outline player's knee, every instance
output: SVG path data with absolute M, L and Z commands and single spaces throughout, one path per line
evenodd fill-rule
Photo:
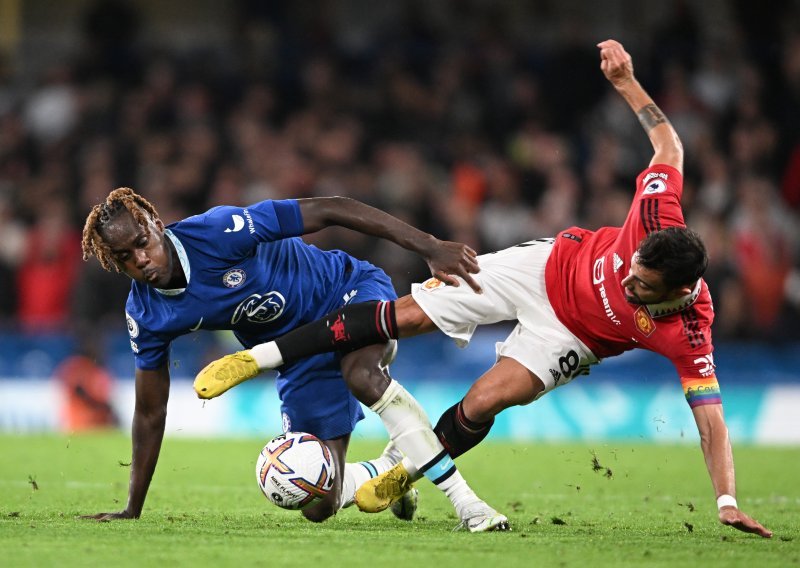
M 467 394 L 464 400 L 465 411 L 468 412 L 470 419 L 478 422 L 485 422 L 493 419 L 495 415 L 502 411 L 503 409 L 513 405 L 508 403 L 501 391 L 482 388 L 472 388 Z
M 317 523 L 322 522 L 335 515 L 339 508 L 339 495 L 334 487 L 322 500 L 310 507 L 305 508 L 301 511 L 304 517 L 309 521 Z
M 350 356 L 342 364 L 343 375 L 349 390 L 361 403 L 370 406 L 378 401 L 388 386 L 391 380 L 381 368 L 374 357 L 370 357 L 365 360 L 359 357 L 355 353 Z
M 390 383 L 390 378 L 388 377 L 378 369 L 361 369 L 354 373 L 354 380 L 352 384 L 348 382 L 351 391 L 356 398 L 363 404 L 370 406 L 379 400 Z
M 329 519 L 336 514 L 336 510 L 332 507 L 327 506 L 323 507 L 313 507 L 309 509 L 303 509 L 302 513 L 305 518 L 313 523 L 320 523 Z

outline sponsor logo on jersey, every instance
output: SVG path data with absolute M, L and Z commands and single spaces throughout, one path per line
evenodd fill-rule
M 244 270 L 240 269 L 232 269 L 225 273 L 223 277 L 223 282 L 226 287 L 231 288 L 236 288 L 240 286 L 245 282 L 246 278 L 246 274 Z
M 643 195 L 655 194 L 664 192 L 667 188 L 665 182 L 668 178 L 668 174 L 660 172 L 650 172 L 644 177 L 643 182 L 644 189 Z
M 622 266 L 623 262 L 620 256 L 615 252 L 613 255 L 613 269 L 616 274 Z
M 714 374 L 715 370 L 715 366 L 712 353 L 708 355 L 700 357 L 694 360 L 693 363 L 700 365 L 699 373 L 704 377 L 710 376 Z
M 644 336 L 649 337 L 653 333 L 656 327 L 654 322 L 645 306 L 638 307 L 634 313 L 634 320 L 637 328 Z
M 236 324 L 243 318 L 250 322 L 260 324 L 270 322 L 280 317 L 285 307 L 285 298 L 278 291 L 271 291 L 264 294 L 253 294 L 240 303 L 235 310 L 231 319 L 231 324 Z
M 246 220 L 247 220 L 248 230 L 250 234 L 254 234 L 255 233 L 255 229 L 253 220 L 251 215 L 248 209 L 246 208 L 242 210 Z
M 561 373 L 558 371 L 554 369 L 549 369 L 549 373 L 550 371 L 552 378 L 553 376 L 554 384 L 557 386 L 561 378 Z
M 578 242 L 582 242 L 582 238 L 578 236 L 568 232 L 565 232 L 560 235 L 564 238 L 565 238 Z
M 431 278 L 427 280 L 422 284 L 422 289 L 426 291 L 432 291 L 444 287 L 445 283 L 436 278 Z
M 606 316 L 617 326 L 621 325 L 621 323 L 612 309 L 610 305 L 605 287 L 603 283 L 605 278 L 604 273 L 604 267 L 605 257 L 601 257 L 595 260 L 593 268 L 593 282 L 594 286 L 599 284 L 598 289 Z
M 135 339 L 139 334 L 139 328 L 137 323 L 126 311 L 126 316 L 127 328 L 131 339 Z
M 604 281 L 604 267 L 605 257 L 601 257 L 595 260 L 593 271 L 593 284 L 597 285 Z
M 245 222 L 243 216 L 236 214 L 231 215 L 233 223 L 233 228 L 226 228 L 223 232 L 229 233 L 233 232 L 237 232 L 244 228 Z
M 139 353 L 139 349 L 137 343 L 132 340 L 130 340 L 130 345 L 133 352 L 137 354 Z

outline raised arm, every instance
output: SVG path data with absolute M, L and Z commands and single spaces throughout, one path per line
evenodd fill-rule
M 720 522 L 745 532 L 754 533 L 769 539 L 773 533 L 739 509 L 735 499 L 736 492 L 735 483 L 734 463 L 727 429 L 723 416 L 722 404 L 709 404 L 693 408 L 693 413 L 701 438 L 701 446 L 718 503 Z
M 634 76 L 632 58 L 616 40 L 606 40 L 597 45 L 600 50 L 601 69 L 606 77 L 635 113 L 648 136 L 654 149 L 654 155 L 649 165 L 666 164 L 683 172 L 683 147 L 678 135 L 666 117 L 639 83 Z
M 169 369 L 167 365 L 155 370 L 142 370 L 137 368 L 135 378 L 135 390 L 136 400 L 132 426 L 132 459 L 130 472 L 129 493 L 127 506 L 123 511 L 108 513 L 100 513 L 84 517 L 104 521 L 118 519 L 134 519 L 140 517 L 147 493 L 158 459 L 164 433 L 170 382 Z
M 369 235 L 387 239 L 406 249 L 417 253 L 426 260 L 433 276 L 450 285 L 458 286 L 459 282 L 453 275 L 459 276 L 465 280 L 473 290 L 480 293 L 480 287 L 470 274 L 479 272 L 476 252 L 464 244 L 440 240 L 431 235 L 420 230 L 381 210 L 374 208 L 354 199 L 343 197 L 298 199 L 303 220 L 304 232 L 311 233 L 329 226 L 342 226 Z

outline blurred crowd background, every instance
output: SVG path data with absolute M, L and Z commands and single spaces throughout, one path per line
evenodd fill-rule
M 613 36 L 633 55 L 636 75 L 680 133 L 686 151 L 684 207 L 688 224 L 704 236 L 712 260 L 706 277 L 715 299 L 717 339 L 784 341 L 800 339 L 800 1 L 774 0 L 768 4 L 744 0 L 706 2 L 605 0 L 590 3 L 574 1 L 406 0 L 381 3 L 368 1 L 82 1 L 0 0 L 0 319 L 5 333 L 124 333 L 123 307 L 130 282 L 80 258 L 80 232 L 89 209 L 117 186 L 130 186 L 152 201 L 167 224 L 223 203 L 243 205 L 265 199 L 345 195 L 379 207 L 441 238 L 464 241 L 483 253 L 556 232 L 574 224 L 590 228 L 621 224 L 630 205 L 636 175 L 647 166 L 653 151 L 637 120 L 600 72 L 596 42 Z M 319 247 L 343 249 L 387 269 L 401 295 L 427 274 L 424 262 L 392 244 L 331 228 L 308 239 Z

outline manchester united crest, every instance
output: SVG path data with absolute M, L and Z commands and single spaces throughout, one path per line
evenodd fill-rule
M 422 284 L 422 289 L 426 291 L 432 291 L 436 289 L 444 287 L 445 283 L 441 281 L 436 278 L 431 278 L 427 280 Z
M 648 338 L 654 331 L 656 326 L 647 309 L 645 306 L 640 306 L 634 313 L 634 318 L 637 329 Z

